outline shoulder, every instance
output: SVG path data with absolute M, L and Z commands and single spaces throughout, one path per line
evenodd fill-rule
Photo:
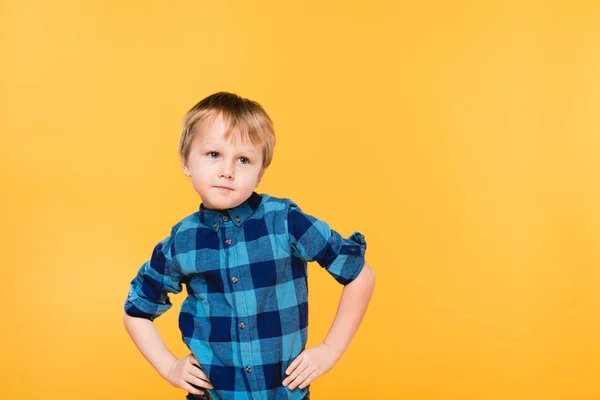
M 184 218 L 178 222 L 172 227 L 171 232 L 171 236 L 173 237 L 181 235 L 189 234 L 189 231 L 193 231 L 197 229 L 200 225 L 198 214 L 197 212 L 189 215 Z
M 197 239 L 199 236 L 199 231 L 204 230 L 208 233 L 209 229 L 200 223 L 198 213 L 196 212 L 187 216 L 172 226 L 169 236 L 164 241 L 163 245 L 168 247 L 172 256 L 174 257 L 179 254 L 184 254 L 194 249 L 197 245 Z
M 282 198 L 274 196 L 267 194 L 261 194 L 262 200 L 260 207 L 263 208 L 265 213 L 276 212 L 282 212 L 287 213 L 293 207 L 297 207 L 296 203 L 292 200 L 288 198 Z

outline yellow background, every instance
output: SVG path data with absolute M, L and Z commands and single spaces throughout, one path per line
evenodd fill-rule
M 259 190 L 293 200 L 346 235 L 358 229 L 368 237 L 368 258 L 379 279 L 367 317 L 343 360 L 312 386 L 315 399 L 372 398 L 397 399 L 600 399 L 600 61 L 600 5 L 593 1 L 371 1 L 367 2 L 63 1 L 5 1 L 1 3 L 0 233 L 2 290 L 0 392 L 1 399 L 25 399 L 41 393 L 45 399 L 183 399 L 184 393 L 161 380 L 133 346 L 122 325 L 122 306 L 132 277 L 173 224 L 196 209 L 200 201 L 180 170 L 177 152 L 181 116 L 201 98 L 218 90 L 233 91 L 262 103 L 275 121 L 278 138 L 274 161 Z M 310 345 L 323 338 L 333 317 L 341 287 L 315 264 L 310 267 L 311 298 Z M 173 310 L 156 322 L 175 354 L 185 355 Z M 173 298 L 177 310 L 183 296 Z

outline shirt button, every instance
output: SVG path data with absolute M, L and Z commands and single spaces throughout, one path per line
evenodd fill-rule
M 238 224 L 241 220 L 240 217 L 236 217 L 235 219 L 237 223 L 238 221 Z
M 233 276 L 231 280 L 234 284 L 238 283 L 238 278 L 234 276 L 234 278 Z
M 217 224 L 213 224 L 213 229 L 216 229 L 217 228 Z
M 228 245 L 231 245 L 232 241 L 231 239 L 228 239 L 224 242 Z
M 246 370 L 249 374 L 252 370 L 252 367 L 251 366 L 247 366 L 246 369 Z
M 228 221 L 229 219 L 230 218 L 226 215 L 225 215 L 222 217 L 223 221 Z
M 244 329 L 246 326 L 244 322 L 240 322 L 239 327 L 242 329 Z

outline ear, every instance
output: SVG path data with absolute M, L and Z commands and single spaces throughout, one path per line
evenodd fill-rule
M 183 158 L 180 158 L 182 169 L 185 176 L 189 177 L 191 176 L 191 172 L 189 168 L 189 166 L 187 160 L 182 157 Z

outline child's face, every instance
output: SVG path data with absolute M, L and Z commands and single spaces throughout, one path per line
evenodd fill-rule
M 235 207 L 247 200 L 259 183 L 263 173 L 262 165 L 263 157 L 262 146 L 257 146 L 248 141 L 243 142 L 233 134 L 226 140 L 224 136 L 227 128 L 221 116 L 220 114 L 214 118 L 208 118 L 195 127 L 196 133 L 192 141 L 188 159 L 182 161 L 183 173 L 191 178 L 193 186 L 200 196 L 205 207 L 212 209 L 221 210 Z

